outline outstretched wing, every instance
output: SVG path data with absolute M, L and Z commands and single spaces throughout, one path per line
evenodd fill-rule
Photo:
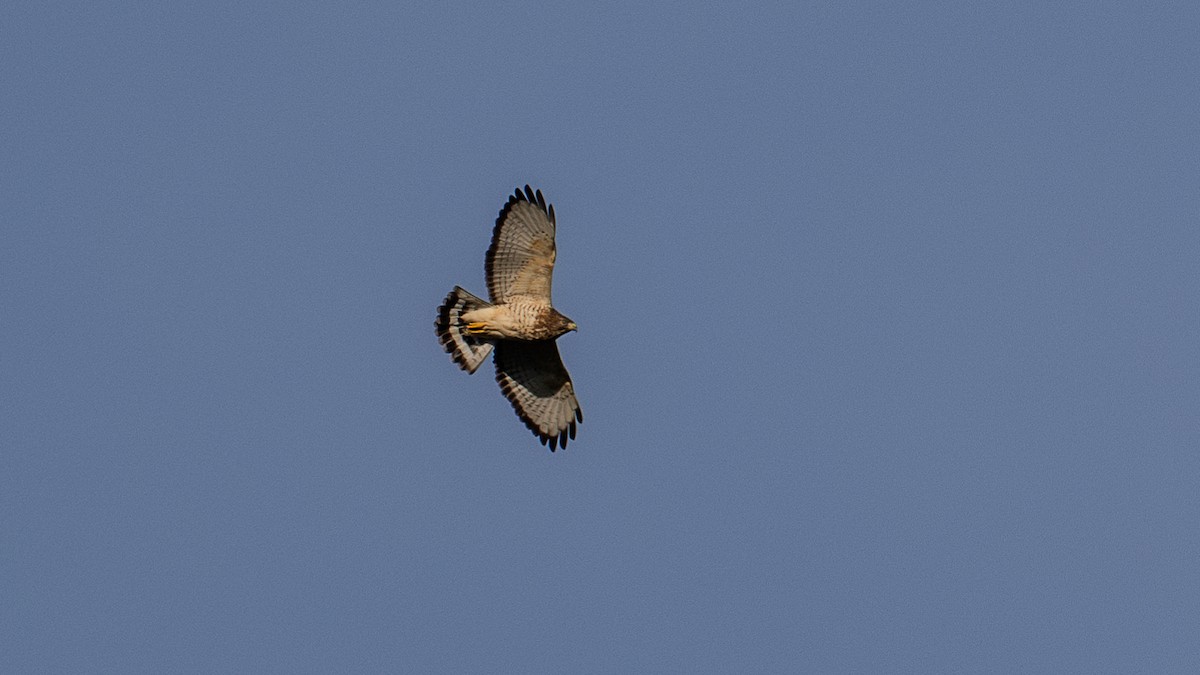
M 553 451 L 560 445 L 565 448 L 569 439 L 575 439 L 577 422 L 582 422 L 582 413 L 569 376 L 562 362 L 555 341 L 499 341 L 495 347 L 496 379 L 504 394 L 512 404 L 518 416 L 539 439 Z
M 494 303 L 504 303 L 514 296 L 526 296 L 539 303 L 550 307 L 552 273 L 556 255 L 555 244 L 555 219 L 553 207 L 547 204 L 540 190 L 534 192 L 527 184 L 523 193 L 519 188 L 509 199 L 498 216 L 491 243 L 486 255 L 485 268 L 490 299 Z

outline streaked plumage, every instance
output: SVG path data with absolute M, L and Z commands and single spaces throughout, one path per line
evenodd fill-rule
M 499 213 L 485 261 L 489 303 L 456 286 L 439 309 L 435 326 L 440 342 L 456 364 L 472 374 L 494 350 L 497 382 L 523 423 L 553 451 L 575 437 L 577 423 L 582 422 L 582 414 L 571 382 L 554 340 L 577 326 L 551 306 L 551 283 L 556 254 L 554 209 L 539 192 L 526 185 L 524 191 L 516 190 Z

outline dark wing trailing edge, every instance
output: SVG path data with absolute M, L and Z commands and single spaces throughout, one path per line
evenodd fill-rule
M 499 213 L 485 260 L 485 271 L 490 298 L 493 303 L 503 303 L 513 296 L 527 296 L 547 306 L 551 304 L 551 285 L 555 254 L 555 218 L 553 206 L 547 204 L 540 190 L 534 191 L 526 184 L 524 192 L 517 189 Z
M 575 439 L 577 423 L 582 422 L 583 416 L 570 379 L 554 341 L 500 341 L 495 347 L 496 380 L 521 420 L 552 452 L 559 446 L 566 448 L 569 439 Z

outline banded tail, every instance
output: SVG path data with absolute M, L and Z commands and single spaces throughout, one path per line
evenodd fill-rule
M 469 373 L 474 373 L 492 352 L 494 344 L 487 340 L 467 335 L 461 317 L 463 313 L 491 305 L 488 303 L 457 286 L 448 295 L 438 311 L 438 317 L 435 324 L 437 335 L 446 352 L 451 354 L 453 361 Z

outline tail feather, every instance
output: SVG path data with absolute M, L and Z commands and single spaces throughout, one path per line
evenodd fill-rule
M 448 295 L 439 310 L 435 326 L 438 337 L 446 352 L 450 354 L 454 362 L 469 373 L 474 373 L 493 350 L 493 342 L 467 335 L 461 317 L 462 313 L 489 306 L 489 303 L 456 286 Z

